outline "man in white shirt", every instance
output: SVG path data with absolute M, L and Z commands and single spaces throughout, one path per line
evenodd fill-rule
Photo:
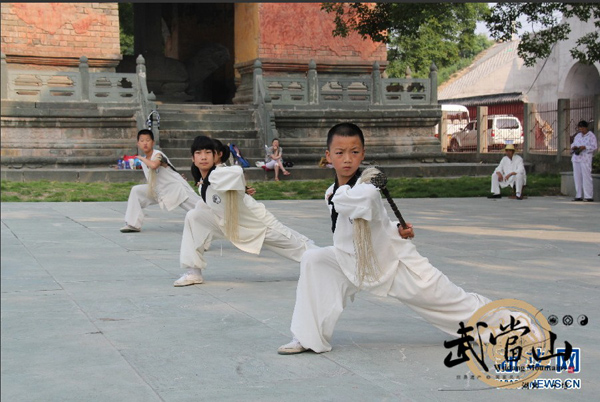
M 576 136 L 571 146 L 572 157 L 573 173 L 576 191 L 576 195 L 573 201 L 580 201 L 593 202 L 593 183 L 591 171 L 593 155 L 597 148 L 597 140 L 595 134 L 588 130 L 588 123 L 583 120 L 578 123 L 578 128 L 579 132 Z
M 487 198 L 497 199 L 495 198 L 501 198 L 500 187 L 515 186 L 517 200 L 523 200 L 522 191 L 523 187 L 526 183 L 526 174 L 522 157 L 515 154 L 515 150 L 514 145 L 508 144 L 505 148 L 506 157 L 504 156 L 492 175 L 491 195 Z

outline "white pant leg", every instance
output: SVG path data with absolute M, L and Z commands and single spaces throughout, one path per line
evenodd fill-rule
M 331 350 L 330 340 L 335 326 L 346 304 L 347 298 L 358 292 L 358 288 L 349 281 L 342 271 L 335 257 L 334 247 L 311 249 L 306 251 L 302 257 L 300 275 L 297 287 L 295 308 L 292 316 L 291 331 L 304 347 L 319 353 Z
M 266 233 L 263 245 L 263 247 L 272 251 L 284 257 L 295 261 L 300 262 L 305 251 L 311 248 L 317 248 L 313 241 L 309 239 L 305 236 L 293 230 L 288 228 L 291 233 L 290 239 L 278 231 L 268 227 Z
M 593 181 L 592 174 L 591 163 L 579 163 L 581 171 L 582 176 L 583 198 L 589 199 L 593 199 Z
M 458 336 L 459 322 L 467 322 L 478 309 L 491 301 L 491 300 L 475 293 L 468 293 L 453 283 L 441 272 L 434 267 L 429 268 L 435 271 L 429 280 L 425 281 L 408 269 L 400 261 L 397 274 L 387 295 L 398 299 L 429 322 L 443 331 L 454 336 Z
M 133 186 L 128 199 L 125 220 L 126 224 L 137 228 L 141 228 L 144 218 L 144 214 L 143 209 L 149 207 L 147 206 L 158 204 L 157 200 L 148 196 L 148 184 L 142 184 Z
M 180 266 L 185 269 L 196 268 L 202 269 L 206 267 L 206 262 L 203 256 L 205 249 L 205 243 L 215 237 L 224 237 L 217 223 L 214 214 L 207 208 L 198 207 L 188 212 L 185 217 L 184 226 L 180 251 Z
M 582 167 L 583 164 L 579 162 L 574 162 L 572 163 L 573 167 L 573 175 L 576 193 L 575 198 L 583 198 L 583 174 Z
M 515 177 L 515 182 L 514 180 L 515 185 L 515 189 L 517 194 L 521 194 L 522 192 L 523 187 L 525 183 L 525 175 L 520 173 L 517 173 Z
M 494 172 L 491 177 L 491 192 L 494 194 L 500 194 L 500 186 L 498 177 L 496 173 L 497 172 Z
M 198 200 L 194 198 L 188 197 L 187 199 L 180 204 L 178 205 L 187 212 L 188 212 L 194 209 Z

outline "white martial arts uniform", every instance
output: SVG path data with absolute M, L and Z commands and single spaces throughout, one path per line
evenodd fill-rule
M 155 171 L 156 178 L 154 188 L 155 198 L 149 194 L 149 184 L 143 184 L 132 187 L 128 200 L 125 218 L 126 224 L 139 229 L 142 225 L 144 217 L 143 209 L 151 205 L 159 204 L 162 210 L 170 211 L 179 206 L 187 211 L 192 210 L 201 199 L 195 191 L 183 177 L 169 166 L 165 167 L 161 165 Z M 170 162 L 165 154 L 158 150 L 154 150 L 149 160 L 155 160 L 161 155 L 163 162 Z M 150 182 L 151 178 L 151 173 L 146 164 L 142 163 L 142 168 L 147 181 Z
M 301 262 L 301 269 L 291 327 L 294 337 L 306 348 L 319 353 L 331 350 L 330 342 L 335 325 L 345 306 L 347 299 L 360 291 L 353 240 L 353 220 L 359 218 L 367 220 L 371 229 L 372 242 L 381 274 L 377 281 L 364 281 L 361 288 L 380 296 L 392 296 L 401 301 L 440 329 L 455 336 L 461 320 L 466 323 L 474 312 L 491 300 L 473 293 L 468 293 L 453 283 L 419 254 L 411 241 L 402 239 L 399 235 L 397 225 L 389 219 L 378 189 L 369 183 L 355 185 L 352 189 L 349 185 L 340 186 L 332 200 L 338 214 L 335 232 L 333 236 L 334 246 L 306 251 Z M 334 190 L 332 185 L 326 193 L 326 201 Z
M 508 156 L 504 156 L 497 168 L 493 172 L 491 180 L 492 181 L 491 188 L 491 192 L 494 194 L 500 194 L 500 187 L 504 188 L 515 185 L 516 194 L 521 195 L 523 186 L 526 185 L 526 172 L 524 166 L 522 157 L 516 154 L 513 154 L 512 161 Z M 516 174 L 501 182 L 498 180 L 497 172 L 500 172 L 504 177 L 514 171 Z
M 578 155 L 574 154 L 572 156 L 573 174 L 576 192 L 576 198 L 580 198 L 593 199 L 593 183 L 591 171 L 593 155 L 597 147 L 597 140 L 595 134 L 589 130 L 585 135 L 578 133 L 575 138 L 570 148 L 584 146 L 587 148 Z
M 227 238 L 231 241 L 225 234 L 225 192 L 229 190 L 235 190 L 238 198 L 238 240 L 231 242 L 238 248 L 243 251 L 254 254 L 259 254 L 263 246 L 289 259 L 299 262 L 303 254 L 307 249 L 316 247 L 313 242 L 305 236 L 283 225 L 266 209 L 264 205 L 245 193 L 246 187 L 243 170 L 240 166 L 230 166 L 220 165 L 208 176 L 209 184 L 206 193 L 206 202 L 201 200 L 193 210 L 189 211 L 186 215 L 180 253 L 180 261 L 182 268 L 206 268 L 206 262 L 203 256 L 205 243 L 213 236 L 217 238 Z

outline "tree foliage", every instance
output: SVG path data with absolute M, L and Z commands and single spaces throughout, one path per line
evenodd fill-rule
M 526 32 L 522 34 L 518 48 L 518 53 L 528 67 L 535 64 L 537 60 L 547 58 L 557 42 L 566 40 L 573 29 L 565 20 L 574 17 L 579 20 L 585 22 L 592 19 L 596 30 L 585 34 L 576 40 L 576 45 L 570 52 L 573 58 L 583 63 L 590 64 L 600 61 L 600 4 L 596 3 L 497 3 L 486 20 L 487 25 L 493 38 L 499 40 L 510 40 L 523 25 L 519 18 L 525 18 L 527 25 L 538 27 L 535 32 Z
M 426 77 L 433 61 L 441 72 L 465 60 L 472 60 L 473 56 L 490 45 L 489 41 L 482 35 L 475 35 L 476 22 L 481 21 L 490 11 L 485 3 L 361 3 L 322 3 L 322 9 L 334 15 L 335 29 L 333 33 L 337 36 L 346 36 L 353 31 L 359 33 L 363 38 L 367 38 L 387 44 L 389 65 L 387 71 L 390 76 L 403 76 L 407 65 L 415 77 Z
M 337 36 L 346 36 L 351 32 L 356 32 L 364 38 L 386 43 L 389 49 L 390 71 L 396 72 L 398 63 L 409 65 L 419 76 L 433 59 L 441 70 L 445 67 L 469 59 L 484 43 L 474 33 L 476 22 L 485 21 L 492 37 L 497 40 L 510 41 L 523 27 L 523 18 L 527 27 L 533 26 L 536 32 L 523 32 L 519 38 L 518 53 L 527 66 L 533 66 L 537 60 L 547 58 L 555 44 L 568 38 L 573 28 L 564 20 L 572 17 L 583 22 L 594 21 L 594 30 L 576 38 L 576 46 L 569 51 L 575 60 L 589 64 L 600 61 L 600 6 L 597 2 L 587 3 L 497 3 L 490 10 L 486 3 L 322 3 L 322 9 L 334 15 L 335 28 L 333 34 Z
M 134 22 L 133 3 L 118 3 L 119 11 L 120 40 L 121 53 L 124 55 L 134 55 Z

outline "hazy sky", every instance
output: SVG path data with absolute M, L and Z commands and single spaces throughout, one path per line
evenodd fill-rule
M 518 34 L 520 35 L 524 32 L 531 32 L 535 29 L 533 28 L 537 28 L 540 26 L 531 26 L 531 24 L 528 24 L 525 17 L 518 18 L 523 26 L 520 30 L 519 28 Z M 484 22 L 481 22 L 477 23 L 475 32 L 476 34 L 483 33 L 487 35 L 489 38 L 489 31 L 486 26 Z M 491 8 L 497 4 L 495 3 L 487 3 L 490 8 Z

